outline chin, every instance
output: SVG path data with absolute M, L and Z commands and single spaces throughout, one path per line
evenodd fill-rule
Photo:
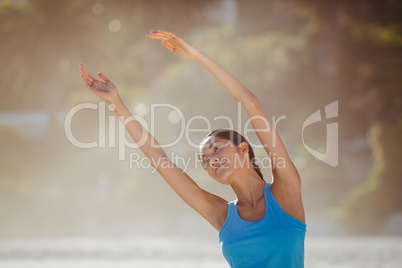
M 221 170 L 219 173 L 219 175 L 216 174 L 214 178 L 215 180 L 221 184 L 225 185 L 229 185 L 230 183 L 230 174 L 228 174 L 229 170 Z
M 226 181 L 216 180 L 219 184 L 224 185 L 230 185 L 230 183 Z

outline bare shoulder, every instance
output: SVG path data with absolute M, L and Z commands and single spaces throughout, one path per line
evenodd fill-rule
M 274 180 L 271 186 L 271 191 L 275 199 L 278 203 L 281 208 L 289 215 L 301 221 L 301 222 L 305 222 L 305 216 L 301 193 L 301 181 L 299 176 L 292 173 L 292 177 L 283 178 L 277 174 L 273 173 L 274 177 Z
M 211 194 L 210 195 L 210 203 L 212 207 L 209 211 L 209 215 L 205 215 L 204 217 L 218 232 L 221 230 L 224 225 L 226 221 L 228 210 L 228 201 L 218 196 Z

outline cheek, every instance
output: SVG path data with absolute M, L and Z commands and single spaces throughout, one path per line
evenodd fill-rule
M 236 169 L 240 169 L 244 166 L 247 165 L 247 159 L 245 157 L 238 153 L 235 153 L 231 159 L 231 165 L 230 163 L 231 168 Z
M 222 155 L 222 160 L 228 161 L 232 167 L 233 164 L 234 165 L 235 162 L 239 160 L 240 155 L 236 152 L 235 151 L 231 151 L 227 153 L 223 156 Z

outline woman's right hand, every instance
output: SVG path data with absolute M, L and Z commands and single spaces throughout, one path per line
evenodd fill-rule
M 111 102 L 119 96 L 118 93 L 117 87 L 104 75 L 102 73 L 98 73 L 98 75 L 101 80 L 101 81 L 96 79 L 87 73 L 87 72 L 83 64 L 80 64 L 80 75 L 83 82 L 85 86 L 103 100 L 110 104 Z
M 195 60 L 197 56 L 201 53 L 201 51 L 185 41 L 181 38 L 171 32 L 163 31 L 155 31 L 151 30 L 149 34 L 145 36 L 150 39 L 155 39 L 162 40 L 162 45 L 179 57 L 185 60 Z

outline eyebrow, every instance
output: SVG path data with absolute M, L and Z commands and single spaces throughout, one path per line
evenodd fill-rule
M 212 146 L 217 145 L 219 145 L 217 143 L 221 141 L 219 140 L 216 141 L 210 144 L 208 148 L 206 149 L 210 149 Z M 204 153 L 200 153 L 202 159 L 204 156 L 206 155 Z M 227 144 L 226 142 L 225 145 Z
M 217 143 L 215 142 L 213 143 L 211 143 L 207 149 L 209 149 L 215 144 Z M 204 156 L 206 155 L 204 153 L 200 153 L 202 159 Z M 205 148 L 204 149 L 205 151 Z

